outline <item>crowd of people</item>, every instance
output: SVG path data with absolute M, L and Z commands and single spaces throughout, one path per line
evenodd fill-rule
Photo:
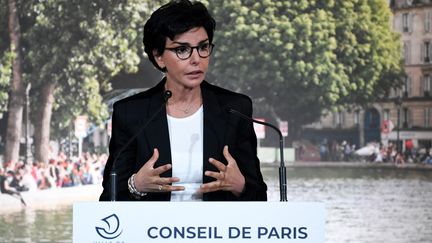
M 381 144 L 377 147 L 376 151 L 371 159 L 372 161 L 377 162 L 391 162 L 397 165 L 403 165 L 406 163 L 417 163 L 432 164 L 432 159 L 431 152 L 429 148 L 421 149 L 416 148 L 410 144 L 405 144 L 405 148 L 403 151 L 397 152 L 396 145 L 390 142 L 388 146 L 384 146 Z
M 83 153 L 81 157 L 75 157 L 69 158 L 63 153 L 60 154 L 54 158 L 49 159 L 48 163 L 40 162 L 36 161 L 31 164 L 27 164 L 20 162 L 9 161 L 0 166 L 0 182 L 1 192 L 12 195 L 19 196 L 20 192 L 27 191 L 43 190 L 53 188 L 69 187 L 83 185 L 101 183 L 103 176 L 103 172 L 108 156 L 104 154 L 99 155 L 87 153 Z
M 356 149 L 356 145 L 346 141 L 339 142 L 335 140 L 330 141 L 330 142 L 326 139 L 325 139 L 320 143 L 319 148 L 319 150 L 321 161 L 348 161 L 357 160 L 358 158 L 354 153 Z
M 107 154 L 96 155 L 96 154 L 85 153 L 80 157 L 75 157 L 69 158 L 64 153 L 60 153 L 59 155 L 51 159 L 46 163 L 36 161 L 31 164 L 26 164 L 23 162 L 18 162 L 10 161 L 0 165 L 0 188 L 2 193 L 6 193 L 18 197 L 20 192 L 26 191 L 43 190 L 53 188 L 69 187 L 74 186 L 101 183 L 103 178 L 103 172 L 108 156 Z M 429 149 L 419 150 L 409 146 L 404 149 L 404 152 L 397 153 L 395 144 L 391 143 L 386 146 L 381 144 L 373 143 L 369 144 L 373 152 L 368 156 L 361 156 L 356 153 L 356 145 L 345 141 L 339 143 L 335 141 L 329 142 L 323 141 L 319 146 L 321 161 L 359 161 L 364 160 L 372 162 L 388 162 L 397 165 L 403 165 L 406 163 L 417 163 L 432 164 L 432 151 Z
M 417 149 L 409 140 L 405 141 L 403 150 L 398 152 L 395 144 L 391 142 L 386 146 L 381 143 L 370 143 L 363 148 L 357 149 L 355 144 L 351 144 L 346 141 L 338 142 L 333 139 L 330 143 L 325 139 L 318 145 L 321 161 L 358 161 L 381 162 L 388 162 L 393 163 L 396 165 L 403 165 L 406 163 L 417 163 L 432 164 L 432 154 L 429 148 Z

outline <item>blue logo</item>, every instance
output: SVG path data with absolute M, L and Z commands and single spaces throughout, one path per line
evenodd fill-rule
M 107 226 L 108 227 L 95 227 L 97 233 L 102 237 L 106 239 L 114 239 L 118 237 L 122 233 L 122 229 L 119 233 L 117 233 L 118 229 L 119 231 L 120 223 L 119 219 L 116 214 L 113 214 L 109 216 L 102 219 L 101 220 L 105 222 Z

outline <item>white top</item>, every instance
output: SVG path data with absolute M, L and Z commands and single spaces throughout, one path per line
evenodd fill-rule
M 171 150 L 172 166 L 172 176 L 180 179 L 179 183 L 173 183 L 174 186 L 185 186 L 185 191 L 173 191 L 171 194 L 171 201 L 202 201 L 202 194 L 198 194 L 197 191 L 200 187 L 203 181 L 203 106 L 201 106 L 197 112 L 186 118 L 177 118 L 167 115 Z

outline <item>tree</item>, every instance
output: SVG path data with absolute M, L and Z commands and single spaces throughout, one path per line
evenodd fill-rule
M 36 77 L 34 92 L 39 94 L 36 102 L 41 112 L 35 112 L 34 121 L 35 126 L 39 128 L 35 130 L 36 159 L 46 161 L 50 134 L 51 120 L 53 108 L 63 114 L 65 110 L 59 107 L 67 107 L 65 126 L 69 125 L 76 116 L 84 113 L 88 115 L 92 121 L 99 123 L 108 117 L 107 109 L 103 103 L 100 93 L 110 88 L 107 82 L 110 78 L 121 70 L 135 71 L 139 61 L 138 52 L 136 43 L 139 39 L 137 24 L 145 17 L 146 9 L 144 3 L 137 1 L 88 1 L 70 2 L 46 1 L 34 6 L 37 14 L 35 23 L 29 36 L 33 41 L 29 42 L 29 49 L 33 51 L 27 56 L 30 60 L 32 77 Z
M 401 85 L 401 78 L 403 74 L 400 40 L 400 36 L 391 30 L 391 13 L 388 5 L 388 1 L 375 1 L 371 0 L 355 1 L 347 1 L 337 0 L 334 5 L 328 7 L 336 18 L 336 37 L 338 45 L 336 52 L 338 59 L 344 66 L 344 73 L 347 75 L 345 88 L 337 104 L 367 104 L 387 95 L 391 88 Z
M 65 116 L 59 119 L 63 121 L 63 126 L 68 126 L 76 115 L 86 113 L 93 122 L 100 122 L 108 116 L 107 111 L 100 94 L 110 88 L 108 80 L 122 69 L 132 73 L 140 61 L 139 54 L 141 24 L 147 13 L 153 7 L 154 1 L 126 1 L 118 0 L 104 1 L 100 0 L 86 1 L 50 1 L 22 2 L 18 7 L 17 14 L 23 25 L 21 32 L 23 47 L 23 69 L 21 73 L 24 80 L 32 83 L 32 119 L 35 126 L 35 132 L 36 160 L 47 161 L 48 149 L 53 111 Z
M 390 87 L 395 85 L 395 79 L 401 75 L 399 36 L 390 29 L 390 12 L 385 0 L 375 1 L 360 0 L 316 1 L 274 1 L 264 0 L 259 2 L 246 0 L 212 1 L 209 5 L 218 22 L 218 30 L 215 36 L 216 47 L 212 67 L 209 74 L 209 79 L 232 89 L 244 92 L 252 96 L 257 104 L 279 119 L 289 120 L 290 126 L 290 134 L 295 134 L 302 125 L 316 121 L 322 114 L 324 110 L 359 105 L 366 105 L 388 91 Z
M 21 134 L 22 120 L 24 101 L 25 84 L 22 80 L 22 70 L 21 41 L 20 22 L 18 16 L 18 10 L 16 0 L 8 0 L 8 28 L 10 43 L 10 51 L 12 54 L 12 76 L 10 86 L 10 95 L 8 109 L 7 131 L 6 138 L 5 161 L 18 161 L 19 157 L 19 150 Z

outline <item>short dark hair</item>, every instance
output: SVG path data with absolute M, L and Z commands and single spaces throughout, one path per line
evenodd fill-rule
M 153 65 L 161 71 L 165 72 L 167 68 L 160 68 L 154 57 L 153 52 L 155 49 L 158 55 L 162 55 L 165 49 L 166 38 L 174 39 L 176 35 L 186 32 L 195 27 L 202 27 L 206 30 L 210 43 L 212 43 L 214 31 L 216 26 L 216 22 L 210 14 L 205 6 L 200 2 L 195 2 L 193 3 L 188 0 L 176 0 L 164 5 L 154 12 L 144 26 L 144 36 L 143 41 L 144 45 L 144 49 Z

